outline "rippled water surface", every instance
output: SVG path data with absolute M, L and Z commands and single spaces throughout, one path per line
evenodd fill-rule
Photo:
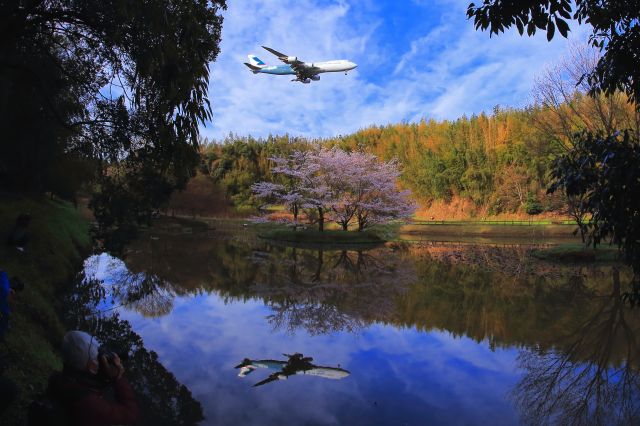
M 146 348 L 157 352 L 160 362 L 189 390 L 202 407 L 206 425 L 318 424 L 383 425 L 466 424 L 515 424 L 521 422 L 629 423 L 637 421 L 640 380 L 638 370 L 640 314 L 626 307 L 620 297 L 629 278 L 624 270 L 618 273 L 611 267 L 562 267 L 530 261 L 523 246 L 505 247 L 445 244 L 396 244 L 364 250 L 325 250 L 276 246 L 241 232 L 182 235 L 151 233 L 132 245 L 123 261 L 104 254 L 87 259 L 86 274 L 102 281 L 108 301 L 100 309 L 118 312 L 142 338 Z

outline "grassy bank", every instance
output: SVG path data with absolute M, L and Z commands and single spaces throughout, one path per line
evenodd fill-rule
M 600 246 L 596 249 L 586 247 L 582 244 L 563 244 L 549 248 L 536 250 L 532 252 L 532 256 L 538 259 L 549 261 L 568 262 L 614 262 L 619 260 L 619 252 L 617 248 L 610 246 Z
M 406 235 L 423 236 L 436 236 L 440 235 L 450 237 L 486 237 L 490 238 L 497 237 L 525 238 L 528 239 L 535 238 L 540 239 L 559 238 L 569 240 L 576 240 L 574 233 L 576 226 L 572 225 L 548 224 L 496 224 L 489 224 L 474 222 L 446 222 L 442 223 L 410 223 L 401 227 L 400 233 Z
M 0 266 L 11 277 L 17 276 L 25 283 L 25 289 L 13 298 L 11 305 L 10 327 L 5 337 L 5 343 L 0 346 L 0 352 L 6 364 L 5 375 L 19 385 L 21 391 L 20 400 L 2 417 L 2 424 L 19 424 L 25 408 L 35 395 L 43 390 L 49 375 L 54 369 L 62 368 L 56 348 L 66 330 L 59 316 L 62 308 L 59 295 L 73 279 L 84 256 L 90 248 L 88 224 L 69 203 L 54 201 L 44 198 L 9 197 L 0 195 Z M 22 253 L 4 243 L 21 211 L 33 216 L 28 231 L 29 239 L 26 252 Z

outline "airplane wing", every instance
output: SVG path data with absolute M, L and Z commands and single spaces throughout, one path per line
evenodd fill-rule
M 275 55 L 279 59 L 283 62 L 291 66 L 291 68 L 295 71 L 297 76 L 299 80 L 303 80 L 315 75 L 318 73 L 313 64 L 308 64 L 303 61 L 299 60 L 297 56 L 289 56 L 285 54 L 274 49 L 270 48 L 266 46 L 261 46 L 266 50 Z
M 299 61 L 297 57 L 284 54 L 266 46 L 262 46 L 263 48 L 273 54 L 284 63 L 292 65 L 295 63 L 304 63 L 303 61 Z
M 268 383 L 279 380 L 278 375 L 280 373 L 274 373 L 270 375 L 265 379 L 253 385 L 253 387 L 256 387 L 261 386 Z

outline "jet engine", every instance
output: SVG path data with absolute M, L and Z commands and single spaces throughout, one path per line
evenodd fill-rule
M 297 61 L 297 57 L 295 56 L 288 56 L 287 58 L 287 62 L 290 63 L 295 62 Z
M 308 78 L 304 79 L 300 81 L 305 84 L 308 84 L 312 81 Z
M 309 78 L 314 81 L 318 81 L 320 80 L 320 76 L 318 75 L 314 75 Z

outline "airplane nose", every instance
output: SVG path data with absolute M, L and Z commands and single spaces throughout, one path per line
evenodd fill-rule
M 358 65 L 352 62 L 351 63 L 351 69 L 354 69 L 358 67 Z

